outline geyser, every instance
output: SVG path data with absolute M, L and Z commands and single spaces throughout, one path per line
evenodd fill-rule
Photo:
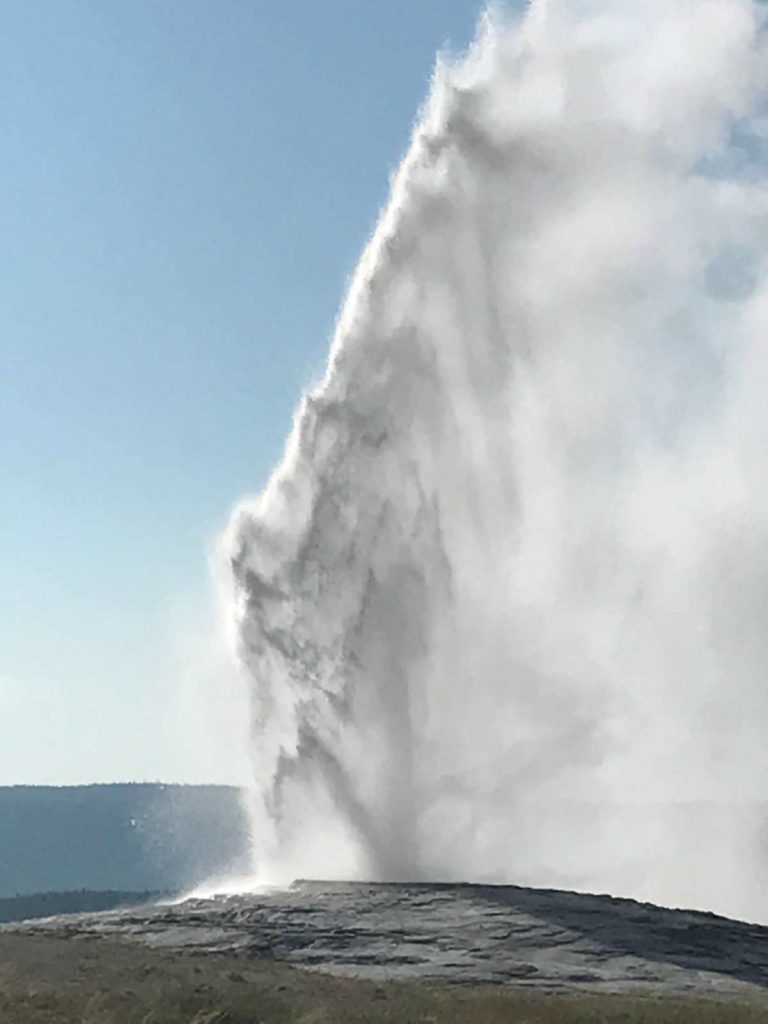
M 431 92 L 375 233 L 364 253 L 340 315 L 325 378 L 302 399 L 283 460 L 261 495 L 238 506 L 223 542 L 228 620 L 252 700 L 254 872 L 263 880 L 300 876 L 493 880 L 574 886 L 765 917 L 755 895 L 767 872 L 760 820 L 768 768 L 768 129 L 764 8 L 750 0 L 566 0 L 534 6 L 525 17 L 489 14 L 468 56 L 438 63 Z

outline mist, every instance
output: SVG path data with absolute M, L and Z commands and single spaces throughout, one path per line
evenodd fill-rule
M 226 632 L 250 696 L 254 883 L 304 877 L 500 881 L 604 891 L 768 921 L 768 746 L 768 406 L 768 136 L 765 14 L 752 0 L 558 0 L 534 4 L 523 18 L 498 8 L 485 16 L 468 55 L 438 59 L 431 88 L 376 230 L 363 254 L 338 318 L 325 378 L 301 400 L 282 461 L 262 493 L 239 504 L 219 547 L 218 572 Z

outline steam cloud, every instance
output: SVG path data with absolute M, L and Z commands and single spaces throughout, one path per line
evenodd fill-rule
M 525 18 L 488 14 L 470 54 L 454 63 L 442 59 L 387 207 L 362 258 L 338 322 L 326 376 L 301 402 L 283 460 L 263 493 L 236 509 L 223 543 L 229 623 L 252 696 L 255 860 L 258 877 L 454 878 L 565 885 L 616 892 L 768 919 L 757 894 L 768 873 L 761 819 L 768 769 L 768 158 L 765 17 L 752 0 L 566 0 L 533 6 Z

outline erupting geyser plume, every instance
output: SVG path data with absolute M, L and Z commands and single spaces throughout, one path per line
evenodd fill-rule
M 761 5 L 745 0 L 556 0 L 524 16 L 488 15 L 472 51 L 457 63 L 441 62 L 386 210 L 361 260 L 337 325 L 326 376 L 301 402 L 284 458 L 262 495 L 239 506 L 224 540 L 230 623 L 252 695 L 255 867 L 260 878 L 306 876 L 501 880 L 606 889 L 758 916 L 754 895 L 766 858 L 758 825 L 768 766 L 768 125 L 763 91 L 768 63 Z M 714 807 L 686 812 L 685 801 L 711 801 Z

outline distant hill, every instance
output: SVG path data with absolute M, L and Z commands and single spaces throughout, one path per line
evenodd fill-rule
M 76 913 L 91 913 L 120 908 L 137 906 L 161 899 L 166 894 L 146 892 L 138 893 L 107 891 L 103 892 L 95 892 L 87 890 L 81 890 L 74 892 L 50 892 L 0 899 L 0 924 Z
M 156 784 L 118 784 L 70 787 L 0 786 L 0 898 L 36 893 L 70 890 L 112 890 L 124 892 L 175 891 L 190 887 L 213 875 L 247 871 L 248 832 L 237 789 L 224 786 L 183 786 Z

